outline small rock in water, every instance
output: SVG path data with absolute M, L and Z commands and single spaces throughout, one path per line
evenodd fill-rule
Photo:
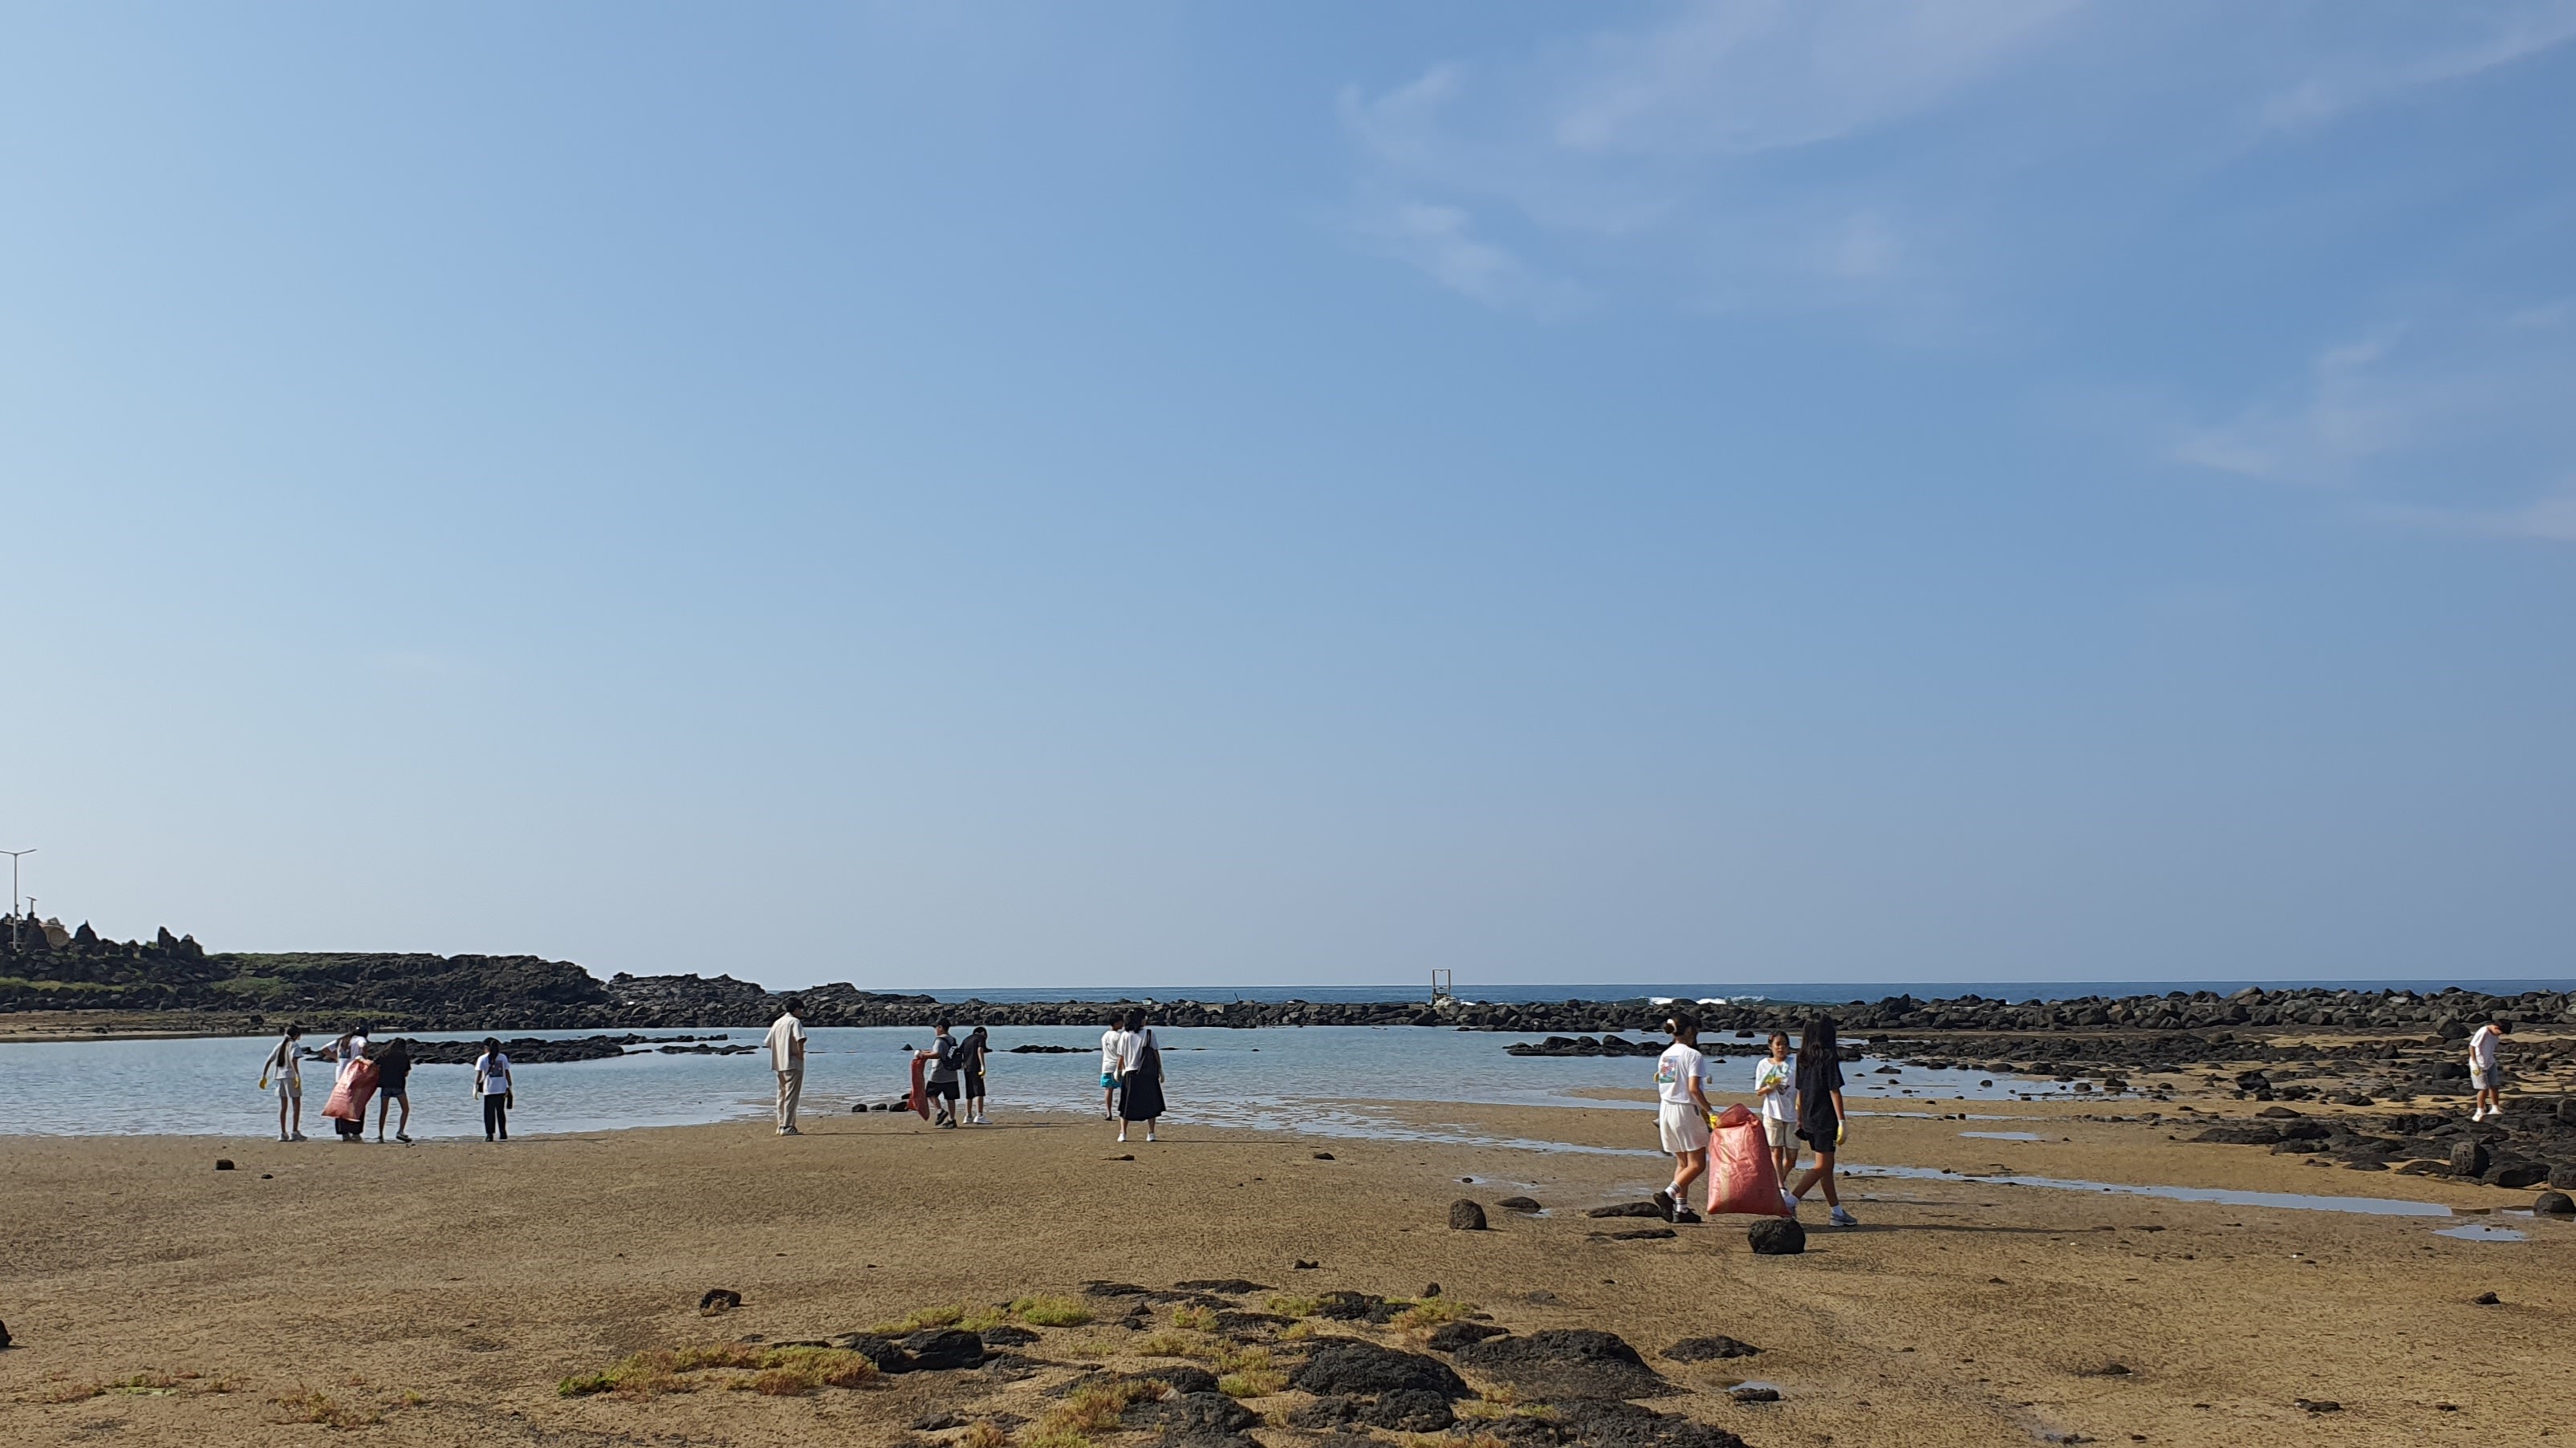
M 1762 1255 L 1794 1255 L 1803 1253 L 1806 1243 L 1806 1232 L 1796 1220 L 1789 1218 L 1763 1218 L 1752 1223 L 1748 1230 L 1748 1241 L 1753 1252 Z
M 1469 1199 L 1460 1199 L 1452 1203 L 1449 1210 L 1448 1225 L 1452 1230 L 1467 1231 L 1482 1231 L 1487 1229 L 1486 1215 L 1481 1205 Z
M 1501 1199 L 1497 1204 L 1500 1208 L 1517 1212 L 1536 1212 L 1543 1209 L 1540 1203 L 1534 1199 L 1526 1196 L 1513 1196 Z
M 714 1288 L 703 1293 L 699 1306 L 700 1313 L 710 1315 L 730 1311 L 740 1306 L 742 1302 L 741 1293 L 730 1289 Z
M 234 1161 L 228 1158 L 217 1158 L 214 1165 L 214 1171 L 232 1171 L 236 1169 Z
M 2563 1216 L 2576 1215 L 2576 1199 L 2563 1191 L 2542 1192 L 2535 1200 L 2533 1210 L 2537 1216 Z

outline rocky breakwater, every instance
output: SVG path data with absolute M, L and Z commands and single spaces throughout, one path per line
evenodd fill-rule
M 2281 1105 L 2266 1106 L 2251 1118 L 2210 1123 L 2186 1138 L 2193 1141 L 2264 1148 L 2277 1155 L 2296 1155 L 2350 1169 L 2453 1178 L 2518 1191 L 2576 1188 L 2576 1098 L 2528 1101 L 2502 1116 L 2474 1123 L 2463 1113 L 2312 1113 Z
M 626 1034 L 617 1036 L 599 1035 L 573 1039 L 512 1038 L 501 1042 L 501 1050 L 515 1064 L 562 1063 L 617 1058 L 638 1047 L 655 1047 L 665 1053 L 749 1054 L 754 1046 L 725 1044 L 722 1037 L 706 1040 L 690 1035 L 654 1037 Z M 480 1041 L 424 1041 L 401 1037 L 414 1064 L 470 1064 L 484 1052 Z M 381 1056 L 384 1048 L 379 1046 L 373 1053 Z

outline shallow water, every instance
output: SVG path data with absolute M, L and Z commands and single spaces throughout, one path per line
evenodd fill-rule
M 1605 1150 L 1422 1128 L 1372 1108 L 1373 1103 L 1542 1106 L 1651 1111 L 1652 1100 L 1595 1100 L 1574 1093 L 1607 1088 L 1651 1091 L 1652 1058 L 1513 1058 L 1503 1048 L 1542 1036 L 1400 1027 L 1161 1029 L 1173 1122 L 1299 1130 L 1317 1134 L 1593 1152 Z M 0 1134 L 125 1134 L 262 1135 L 275 1132 L 276 1101 L 255 1088 L 272 1037 L 0 1044 Z M 763 1117 L 770 1109 L 771 1076 L 762 1056 L 665 1055 L 647 1046 L 616 1059 L 517 1066 L 514 1130 L 527 1134 L 698 1124 Z M 995 1112 L 1086 1113 L 1098 1110 L 1097 1028 L 1013 1028 L 995 1033 L 989 1079 Z M 818 1028 L 810 1032 L 804 1103 L 808 1115 L 829 1115 L 901 1094 L 908 1084 L 908 1049 L 933 1039 L 928 1028 Z M 429 1140 L 480 1135 L 466 1066 L 421 1065 L 412 1075 L 413 1136 Z M 1908 1070 L 1914 1085 L 1981 1100 L 2064 1092 L 2062 1084 L 2003 1077 L 1981 1091 L 1974 1073 Z M 329 1066 L 307 1063 L 306 1132 L 328 1135 L 319 1112 L 328 1095 Z M 1846 1063 L 1847 1093 L 1858 1100 L 1888 1095 L 1890 1078 L 1866 1075 L 1878 1062 Z M 1717 1080 L 1752 1085 L 1751 1058 L 1720 1058 Z M 1010 1055 L 1007 1048 L 1024 1044 L 1073 1046 L 1072 1054 Z M 420 1040 L 480 1040 L 482 1033 L 411 1033 Z M 520 1032 L 544 1038 L 575 1038 L 593 1032 Z M 721 1033 L 748 1044 L 759 1031 Z
M 2438 1204 L 2402 1200 L 2159 1185 L 2116 1184 L 2013 1174 L 1966 1173 L 1930 1168 L 1895 1166 L 1859 1166 L 1843 1169 L 1839 1174 L 1852 1179 L 1885 1178 L 1943 1180 L 2145 1197 L 2186 1202 L 2405 1217 L 2451 1217 L 2451 1208 Z
M 2470 1223 L 2436 1230 L 2436 1235 L 2459 1240 L 2495 1242 L 2517 1242 L 2527 1240 L 2527 1233 L 2514 1229 L 2495 1226 L 2485 1223 Z

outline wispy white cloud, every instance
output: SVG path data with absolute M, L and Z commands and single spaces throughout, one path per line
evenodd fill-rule
M 1417 266 L 1445 288 L 1491 306 L 1544 318 L 1566 316 L 1583 305 L 1582 289 L 1561 279 L 1542 275 L 1505 247 L 1475 235 L 1473 219 L 1460 207 L 1402 200 L 1358 222 L 1361 232 L 1387 253 Z
M 2396 375 L 2384 366 L 2392 344 L 2393 334 L 2329 346 L 2310 361 L 2306 386 L 2289 402 L 2261 402 L 2245 408 L 2221 423 L 2186 428 L 2171 446 L 2177 461 L 2253 478 L 2311 486 L 2330 486 L 2351 482 L 2355 466 L 2407 445 L 2434 416 L 2458 401 L 2452 378 Z
M 2383 36 L 2379 44 L 2335 56 L 2270 98 L 2261 109 L 2262 123 L 2278 130 L 2308 127 L 2427 88 L 2466 79 L 2511 64 L 2576 40 L 2576 0 L 2523 0 L 2519 3 L 2414 7 L 2408 15 L 2410 33 L 2402 48 L 2391 49 Z
M 2131 170 L 2159 185 L 2194 166 L 2231 166 L 2286 129 L 2313 130 L 2371 105 L 2500 70 L 2576 38 L 2576 0 L 2369 10 L 2330 4 L 2273 12 L 2256 25 L 2235 7 L 2125 7 L 2080 0 L 1740 0 L 1675 5 L 1648 23 L 1592 29 L 1510 51 L 1443 56 L 1387 89 L 1346 88 L 1335 109 L 1355 162 L 1351 235 L 1461 295 L 1495 306 L 1531 311 L 1522 277 L 1548 277 L 1591 298 L 1644 290 L 1685 306 L 1860 310 L 1879 316 L 1964 315 L 1961 298 L 2010 296 L 2030 265 L 2065 266 L 2060 250 L 2085 224 L 2065 211 L 2056 183 Z M 2123 234 L 2106 219 L 2093 244 L 2116 249 Z
M 2576 544 L 2576 483 L 2518 506 L 2495 509 L 2468 509 L 2386 504 L 2374 505 L 2367 510 L 2372 516 L 2389 522 L 2462 535 Z
M 2236 410 L 2221 421 L 2178 428 L 2168 439 L 2168 455 L 2177 462 L 2269 482 L 2339 491 L 2370 519 L 2469 535 L 2576 541 L 2576 488 L 2547 483 L 2576 474 L 2576 420 L 2566 403 L 2576 395 L 2576 331 L 2554 317 L 2553 304 L 2425 316 L 2323 349 L 2311 357 L 2298 384 Z

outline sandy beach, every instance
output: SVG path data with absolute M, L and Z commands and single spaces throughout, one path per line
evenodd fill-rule
M 2563 1348 L 2576 1313 L 2576 1226 L 2514 1218 L 2522 1243 L 2450 1240 L 2437 1220 L 2206 1204 L 1998 1185 L 1963 1177 L 1854 1182 L 1860 1230 L 1814 1229 L 1804 1256 L 1754 1257 L 1739 1218 L 1634 1241 L 1603 1235 L 1660 1224 L 1583 1215 L 1661 1180 L 1654 1159 L 1172 1127 L 1160 1143 L 1116 1145 L 1106 1123 L 1006 1113 L 995 1127 L 943 1133 L 887 1116 L 817 1116 L 795 1141 L 752 1124 L 412 1147 L 189 1138 L 10 1139 L 0 1147 L 0 1315 L 18 1344 L 0 1356 L 0 1438 L 12 1443 L 1037 1443 L 1077 1382 L 1194 1363 L 1291 1372 L 1317 1341 L 1346 1336 L 1423 1352 L 1424 1329 L 1309 1316 L 1328 1291 L 1433 1300 L 1518 1334 L 1578 1327 L 1618 1333 L 1670 1386 L 1643 1404 L 1770 1445 L 2526 1441 L 2549 1436 L 2576 1403 L 2576 1370 Z M 2442 1181 L 2305 1168 L 2294 1158 L 2171 1141 L 2167 1129 L 2032 1105 L 2005 1122 L 1864 1117 L 1846 1159 L 1878 1164 L 2426 1201 L 2471 1210 L 2527 1206 L 2530 1195 Z M 709 1370 L 669 1381 L 707 1391 L 563 1395 L 558 1385 L 650 1350 L 807 1341 L 1029 1298 L 1069 1299 L 1091 1313 L 971 1370 L 915 1372 L 790 1396 L 713 1389 L 757 1370 Z M 1423 1125 L 1597 1147 L 1651 1146 L 1652 1125 L 1634 1110 L 1431 1108 Z M 1220 1300 L 1279 1320 L 1191 1317 L 1189 1299 L 1086 1296 L 1086 1282 L 1143 1286 L 1236 1277 L 1259 1285 Z M 1470 1435 L 1547 1408 L 1464 1362 Z M 1313 1395 L 1287 1388 L 1243 1398 L 1263 1444 L 1317 1441 L 1296 1419 Z M 1758 1347 L 1754 1356 L 1687 1364 L 1659 1356 L 1674 1341 L 1715 1333 Z M 1491 1231 L 1451 1231 L 1451 1202 L 1483 1203 Z M 1778 1403 L 1739 1404 L 1725 1390 L 1748 1378 L 1780 1389 Z M 1157 1427 L 1093 1429 L 1095 1443 L 1156 1442 Z M 1961 1129 L 2027 1129 L 2037 1142 L 1962 1138 Z M 741 1293 L 738 1310 L 701 1315 L 710 1288 Z M 1518 1193 L 1545 1204 L 1542 1217 L 1497 1207 Z

